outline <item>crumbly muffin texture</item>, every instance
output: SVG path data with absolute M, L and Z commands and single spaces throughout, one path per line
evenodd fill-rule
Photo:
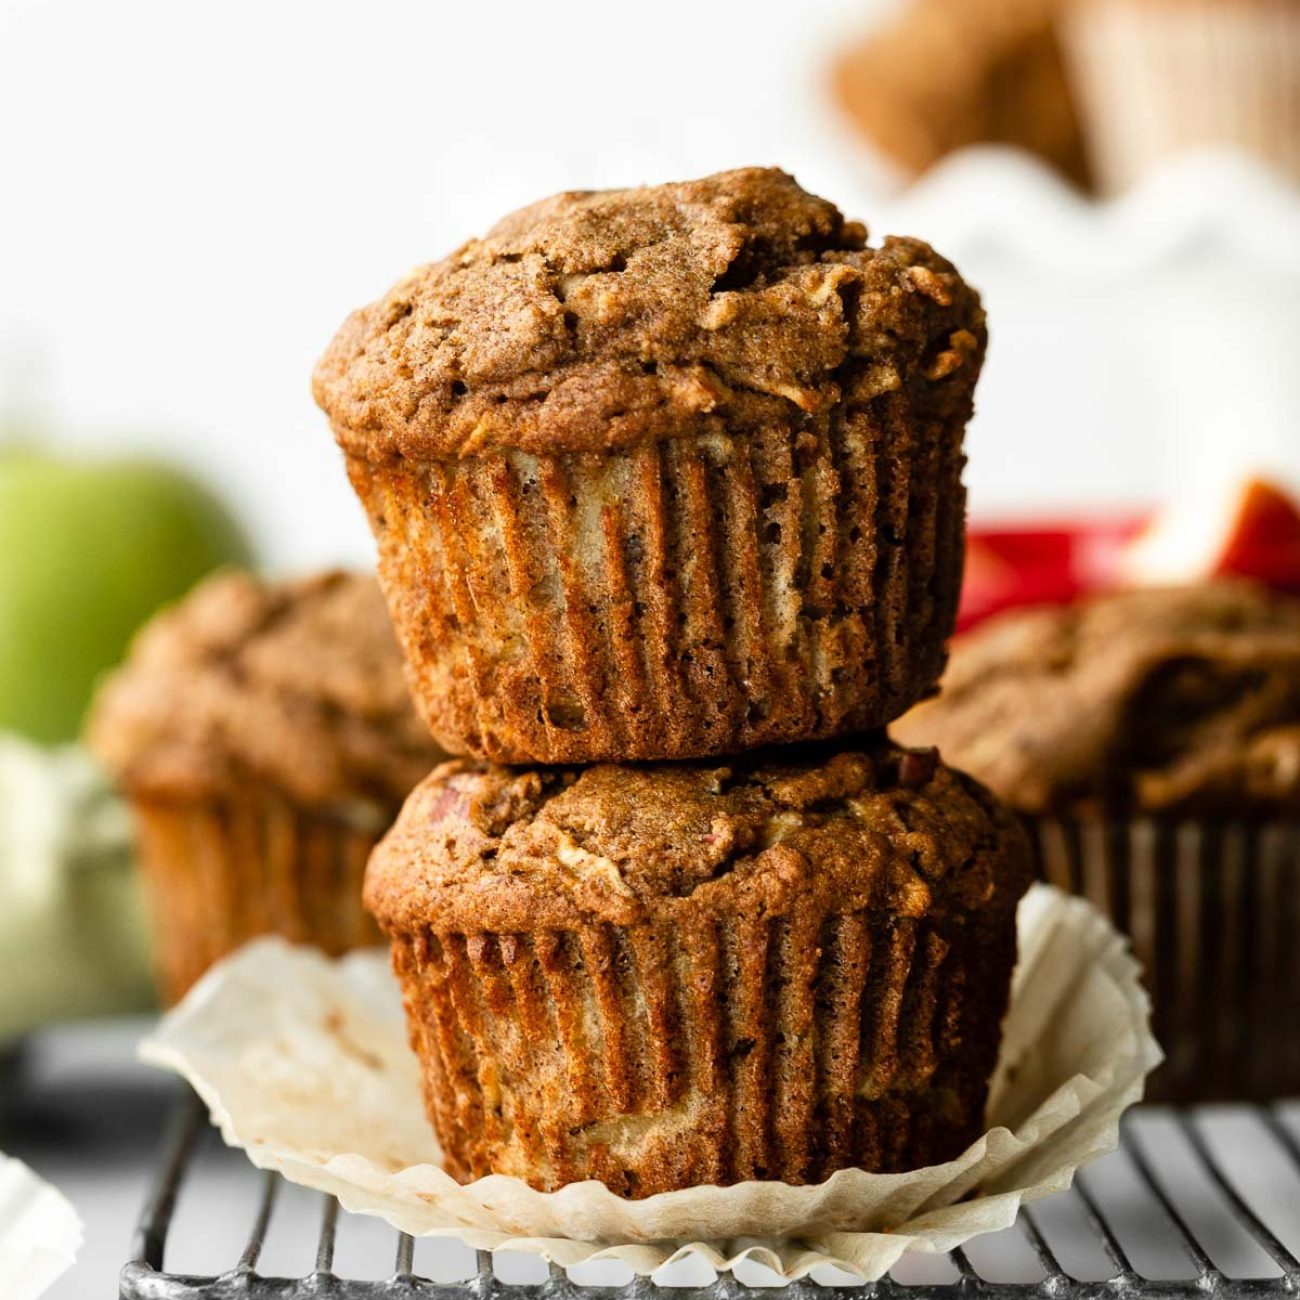
M 603 921 L 632 926 L 662 912 L 721 912 L 743 904 L 775 917 L 813 898 L 848 909 L 874 907 L 911 915 L 982 906 L 995 896 L 1001 862 L 989 849 L 989 829 L 1001 817 L 991 796 L 959 772 L 937 765 L 934 752 L 885 749 L 840 752 L 820 746 L 795 746 L 712 764 L 615 765 L 517 770 L 457 759 L 440 766 L 416 789 L 372 860 L 366 885 L 366 904 L 390 930 L 432 925 L 447 929 L 516 931 Z M 907 836 L 908 853 L 897 854 L 890 835 Z
M 429 1113 L 452 1173 L 463 1179 L 503 1172 L 547 1190 L 592 1177 L 626 1197 L 755 1178 L 814 1183 L 847 1166 L 893 1171 L 950 1159 L 979 1135 L 1015 956 L 1015 906 L 1029 879 L 1028 851 L 1020 827 L 974 782 L 937 764 L 935 756 L 872 745 L 859 751 L 806 747 L 714 764 L 513 771 L 460 761 L 441 766 L 416 791 L 368 865 L 365 900 L 390 936 Z
M 376 803 L 391 811 L 444 754 L 428 736 L 411 703 L 398 647 L 378 585 L 372 577 L 335 571 L 300 580 L 269 583 L 233 570 L 215 575 L 149 624 L 136 639 L 126 664 L 106 684 L 95 703 L 88 729 L 88 743 L 130 795 L 155 799 L 198 800 L 237 796 L 250 779 L 304 807 Z
M 891 729 L 906 744 L 937 744 L 946 760 L 970 772 L 1019 810 L 1034 813 L 1145 813 L 1197 817 L 1300 816 L 1300 601 L 1247 583 L 1222 581 L 1186 587 L 1122 592 L 1067 606 L 1014 611 L 989 621 L 953 643 L 951 662 L 938 697 L 917 707 Z
M 383 298 L 349 317 L 315 370 L 314 392 L 344 449 L 367 458 L 450 459 L 498 446 L 531 452 L 602 450 L 708 430 L 800 422 L 909 386 L 935 389 L 960 406 L 967 401 L 984 345 L 984 319 L 976 297 L 946 262 L 917 240 L 888 237 L 877 250 L 866 247 L 866 229 L 777 169 L 751 168 L 677 184 L 618 191 L 563 193 L 515 213 L 444 260 L 413 271 Z M 972 382 L 941 383 L 961 370 Z

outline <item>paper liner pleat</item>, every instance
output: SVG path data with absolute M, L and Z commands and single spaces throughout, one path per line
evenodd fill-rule
M 523 935 L 440 935 L 429 931 L 395 938 L 393 955 L 422 1068 L 427 1111 L 457 1174 L 479 1177 L 495 1171 L 526 1178 L 545 1188 L 592 1176 L 631 1197 L 698 1180 L 726 1183 L 768 1178 L 806 1183 L 850 1165 L 885 1171 L 946 1160 L 978 1134 L 1014 957 L 1011 917 L 903 920 L 870 913 L 830 916 L 813 912 L 794 918 L 609 927 Z
M 384 826 L 378 814 L 363 828 L 342 817 L 311 812 L 267 793 L 234 799 L 199 803 L 137 800 L 133 804 L 150 912 L 154 963 L 162 997 L 174 1003 L 215 960 L 260 934 L 274 933 L 296 942 L 313 943 L 332 955 L 383 942 L 377 928 L 360 903 L 366 861 Z
M 7 1300 L 37 1300 L 73 1265 L 84 1242 L 84 1227 L 72 1204 L 58 1189 L 35 1174 L 24 1162 L 0 1152 L 0 1294 Z
M 1045 880 L 1089 899 L 1130 936 L 1152 997 L 1154 1030 L 1166 1053 L 1166 1062 L 1151 1082 L 1153 1099 L 1176 1102 L 1242 1098 L 1270 1099 L 1300 1092 L 1300 958 L 1300 824 L 1201 823 L 1143 819 L 1129 821 L 1035 819 L 1030 822 Z
M 909 424 L 908 409 L 883 402 L 879 410 L 790 430 L 678 439 L 602 456 L 497 453 L 446 464 L 348 462 L 380 543 L 380 569 L 418 703 L 442 744 L 505 761 L 578 762 L 717 754 L 880 726 L 900 714 L 937 680 L 960 586 L 962 520 L 960 430 Z

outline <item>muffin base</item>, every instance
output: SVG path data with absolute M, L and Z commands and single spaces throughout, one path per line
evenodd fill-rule
M 942 671 L 960 585 L 964 512 L 960 424 L 920 419 L 905 396 L 893 393 L 858 414 L 802 427 L 684 437 L 603 455 L 492 453 L 451 463 L 349 461 L 349 472 L 380 544 L 380 575 L 407 662 L 413 695 L 440 744 L 506 763 L 567 763 L 704 757 L 775 743 L 824 738 L 884 725 L 929 691 Z
M 1028 825 L 1044 880 L 1087 898 L 1131 936 L 1153 1004 L 1153 1028 L 1167 1058 L 1150 1080 L 1150 1100 L 1180 1103 L 1221 1099 L 1268 1099 L 1300 1093 L 1300 886 L 1300 823 L 1269 824 L 1031 819 Z
M 1093 0 L 1072 9 L 1066 24 L 1069 52 L 1101 187 L 1114 193 L 1136 182 L 1163 161 L 1184 150 L 1209 147 L 1249 152 L 1268 161 L 1293 179 L 1300 180 L 1300 96 L 1295 92 L 1300 73 L 1300 12 L 1291 0 L 1181 0 L 1178 4 L 1132 0 Z
M 979 1136 L 1015 959 L 1014 907 L 977 917 L 908 919 L 873 911 L 727 922 L 698 919 L 520 935 L 407 934 L 394 936 L 393 956 L 421 1069 L 426 1109 L 443 1146 L 448 1170 L 462 1181 L 491 1173 L 513 1174 L 546 1191 L 589 1177 L 632 1199 L 687 1186 L 767 1179 L 811 1184 L 846 1166 L 893 1172 L 949 1160 Z
M 363 828 L 338 816 L 309 811 L 273 795 L 252 795 L 200 804 L 133 799 L 142 868 L 150 907 L 154 960 L 160 994 L 167 1005 L 176 1002 L 213 962 L 257 935 L 275 933 L 295 942 L 313 944 L 332 955 L 384 941 L 360 900 L 366 859 L 382 832 L 382 820 Z

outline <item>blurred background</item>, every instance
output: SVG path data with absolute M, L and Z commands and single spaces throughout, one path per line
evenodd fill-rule
M 1156 498 L 1204 458 L 1218 473 L 1225 455 L 1300 475 L 1300 369 L 1292 363 L 1300 280 L 1293 203 L 1259 177 L 1195 168 L 1097 204 L 1028 154 L 960 159 L 911 195 L 897 187 L 945 138 L 944 116 L 963 108 L 921 101 L 859 106 L 890 149 L 899 130 L 886 116 L 913 114 L 937 139 L 903 155 L 885 152 L 837 102 L 834 62 L 899 5 L 867 0 L 695 4 L 672 0 L 637 9 L 591 3 L 294 5 L 232 4 L 218 11 L 140 0 L 105 6 L 84 0 L 5 1 L 0 51 L 5 237 L 0 244 L 0 404 L 48 422 L 52 436 L 86 451 L 147 450 L 191 468 L 229 500 L 269 564 L 302 567 L 369 557 L 369 537 L 307 389 L 312 363 L 348 310 L 379 295 L 406 267 L 439 257 L 513 207 L 559 189 L 657 182 L 749 163 L 778 163 L 881 235 L 897 229 L 931 238 L 986 294 L 994 337 L 969 450 L 974 514 Z M 878 63 L 979 95 L 965 33 L 885 50 Z M 1033 9 L 1019 0 L 966 9 Z M 860 79 L 882 78 L 868 56 Z
M 372 564 L 372 542 L 308 383 L 313 363 L 341 320 L 415 264 L 439 258 L 513 208 L 555 191 L 676 180 L 743 164 L 777 164 L 882 234 L 928 237 L 985 294 L 992 342 L 968 443 L 971 520 L 992 532 L 1090 527 L 1125 539 L 1162 510 L 1184 519 L 1158 561 L 1176 575 L 1215 561 L 1213 530 L 1240 527 L 1248 479 L 1271 483 L 1273 508 L 1300 479 L 1300 94 L 1297 27 L 1251 26 L 1253 6 L 1144 6 L 1137 0 L 665 0 L 637 7 L 585 0 L 443 4 L 398 0 L 193 6 L 154 0 L 0 0 L 0 1037 L 12 1058 L 40 1023 L 147 1005 L 152 996 L 125 814 L 75 741 L 91 689 L 148 615 L 220 563 L 255 564 L 275 573 Z M 82 1177 L 60 1139 L 86 1099 L 78 1070 L 123 1067 L 128 1050 L 112 1039 L 49 1039 L 31 1069 L 53 1089 L 5 1141 L 65 1180 Z M 136 1189 L 134 1130 L 126 1123 L 114 1194 L 85 1185 L 94 1258 L 121 1258 Z M 1239 23 L 1229 43 L 1214 23 Z

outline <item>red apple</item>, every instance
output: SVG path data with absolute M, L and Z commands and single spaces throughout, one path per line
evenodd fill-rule
M 1183 500 L 1157 514 L 1122 555 L 1120 580 L 1133 586 L 1187 583 L 1217 576 L 1251 577 L 1283 590 L 1300 591 L 1300 508 L 1283 490 L 1271 483 L 1254 477 L 1231 486 L 1228 490 Z
M 968 533 L 965 578 L 957 627 L 962 630 L 1001 610 L 1025 605 L 1065 602 L 1087 592 L 1113 584 L 1121 551 L 1143 522 L 1135 517 L 1120 516 L 1090 520 L 1040 520 L 994 526 L 973 526 Z

